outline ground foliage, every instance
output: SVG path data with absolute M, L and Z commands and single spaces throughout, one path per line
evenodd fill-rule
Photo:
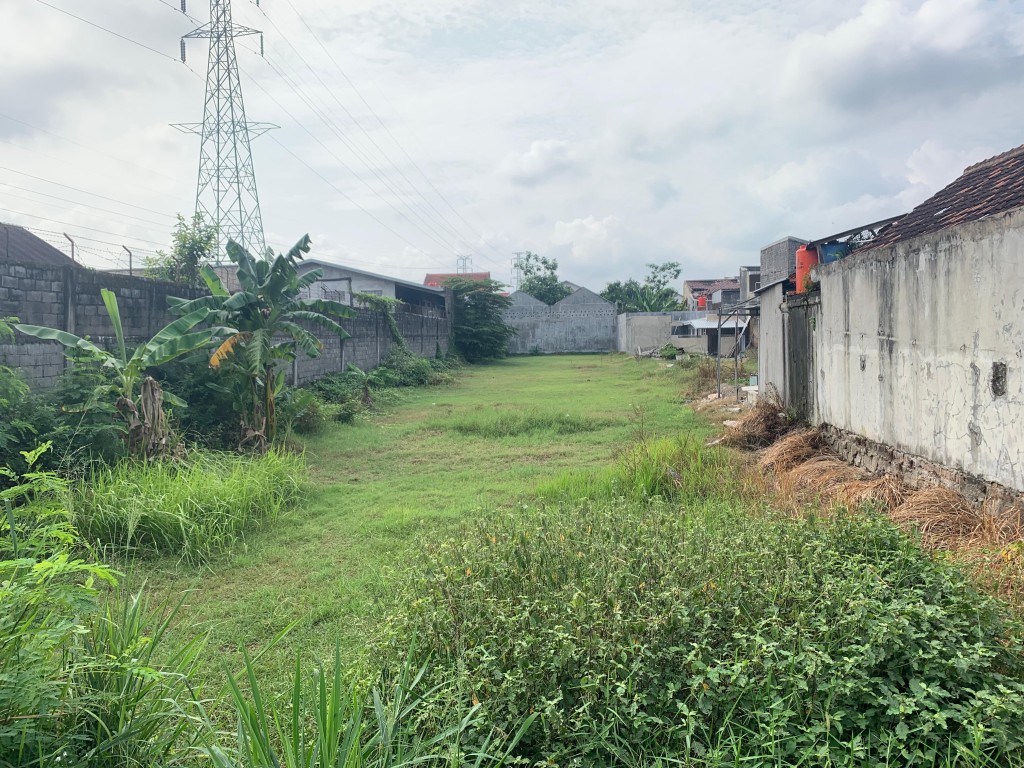
M 1024 669 L 1020 630 L 998 602 L 978 594 L 960 571 L 932 557 L 885 519 L 865 514 L 789 519 L 768 510 L 751 509 L 738 488 L 676 485 L 669 476 L 670 493 L 640 502 L 627 496 L 568 501 L 487 517 L 431 548 L 411 574 L 403 603 L 389 629 L 395 640 L 415 634 L 440 679 L 456 678 L 460 697 L 480 702 L 490 725 L 509 729 L 533 711 L 540 717 L 521 744 L 521 756 L 562 765 L 650 765 L 660 758 L 692 765 L 950 765 L 1009 764 L 1024 746 Z M 692 469 L 684 463 L 675 468 L 681 479 Z M 440 697 L 435 705 L 442 710 L 452 703 Z

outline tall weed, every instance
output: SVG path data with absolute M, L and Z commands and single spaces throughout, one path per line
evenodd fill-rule
M 243 541 L 245 533 L 276 519 L 300 497 L 303 460 L 293 454 L 271 452 L 259 457 L 196 451 L 182 462 L 124 462 L 112 467 L 96 469 L 92 475 L 74 486 L 73 522 L 89 542 L 129 555 L 153 553 L 179 556 L 187 562 L 200 562 L 215 554 L 230 551 Z

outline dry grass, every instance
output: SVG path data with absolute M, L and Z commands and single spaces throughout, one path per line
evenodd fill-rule
M 786 408 L 777 390 L 770 386 L 767 392 L 759 397 L 753 407 L 739 418 L 736 425 L 730 428 L 723 437 L 722 442 L 731 446 L 750 449 L 761 448 L 773 444 L 792 427 L 792 422 L 786 412 Z
M 814 496 L 824 500 L 832 500 L 842 486 L 854 481 L 863 480 L 865 476 L 863 471 L 833 456 L 827 455 L 820 455 L 793 467 L 782 478 L 782 486 L 798 492 L 812 492 Z
M 791 433 L 778 440 L 763 450 L 758 460 L 758 467 L 763 470 L 771 472 L 778 476 L 811 459 L 823 455 L 819 430 L 811 428 L 806 428 Z
M 878 477 L 863 479 L 853 480 L 843 484 L 837 488 L 834 501 L 851 509 L 857 508 L 870 503 L 879 505 L 883 510 L 887 512 L 895 509 L 904 503 L 911 492 L 899 478 L 888 474 Z
M 958 492 L 944 487 L 937 487 L 912 492 L 902 504 L 891 511 L 890 518 L 901 527 L 919 531 L 923 545 L 937 549 L 956 549 L 968 543 L 979 541 L 979 532 L 984 522 L 977 508 Z

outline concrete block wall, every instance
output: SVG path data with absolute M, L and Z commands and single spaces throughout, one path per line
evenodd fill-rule
M 509 353 L 514 354 L 528 354 L 536 349 L 545 354 L 570 353 L 593 353 L 612 352 L 617 349 L 617 315 L 615 305 L 582 287 L 556 304 L 549 306 L 520 291 L 512 294 L 512 304 L 504 314 L 505 322 L 515 328 L 517 333 L 509 343 Z
M 201 290 L 184 288 L 175 284 L 83 269 L 68 269 L 0 262 L 0 317 L 17 317 L 20 322 L 57 328 L 89 338 L 104 347 L 113 344 L 113 330 L 102 301 L 101 288 L 108 288 L 117 294 L 123 328 L 129 343 L 146 340 L 175 318 L 168 309 L 167 296 L 193 298 L 206 294 Z M 329 373 L 341 371 L 350 361 L 367 370 L 377 366 L 390 353 L 391 341 L 386 322 L 374 312 L 357 310 L 357 316 L 342 323 L 351 337 L 342 345 L 338 339 L 319 332 L 325 348 L 318 358 L 299 357 L 288 374 L 290 379 L 303 385 Z M 36 341 L 19 333 L 14 343 L 0 344 L 0 363 L 19 370 L 31 386 L 45 388 L 54 385 L 66 363 L 60 344 Z M 433 358 L 439 345 L 443 355 L 447 353 L 451 328 L 450 320 L 442 317 L 423 317 L 415 313 L 398 311 L 396 317 L 400 330 L 413 353 Z

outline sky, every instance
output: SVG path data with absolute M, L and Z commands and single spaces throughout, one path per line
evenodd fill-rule
M 280 251 L 310 233 L 314 257 L 419 282 L 427 272 L 455 272 L 457 255 L 472 256 L 472 268 L 509 282 L 513 253 L 529 250 L 558 260 L 560 276 L 599 291 L 609 281 L 643 276 L 648 262 L 679 261 L 683 279 L 734 276 L 740 265 L 757 264 L 761 247 L 787 235 L 816 238 L 903 213 L 957 177 L 967 165 L 1024 143 L 1024 0 L 277 0 L 232 0 L 235 22 L 263 32 L 263 58 L 258 35 L 238 38 L 237 51 L 248 118 L 280 126 L 251 145 L 267 241 Z M 170 126 L 202 120 L 207 40 L 188 40 L 185 65 L 179 61 L 179 39 L 198 25 L 180 12 L 180 0 L 0 0 L 0 221 L 28 226 L 67 252 L 69 234 L 83 263 L 102 268 L 127 266 L 127 246 L 136 263 L 168 244 L 175 214 L 194 210 L 200 139 Z M 209 1 L 188 0 L 187 13 L 202 23 L 209 18 Z

